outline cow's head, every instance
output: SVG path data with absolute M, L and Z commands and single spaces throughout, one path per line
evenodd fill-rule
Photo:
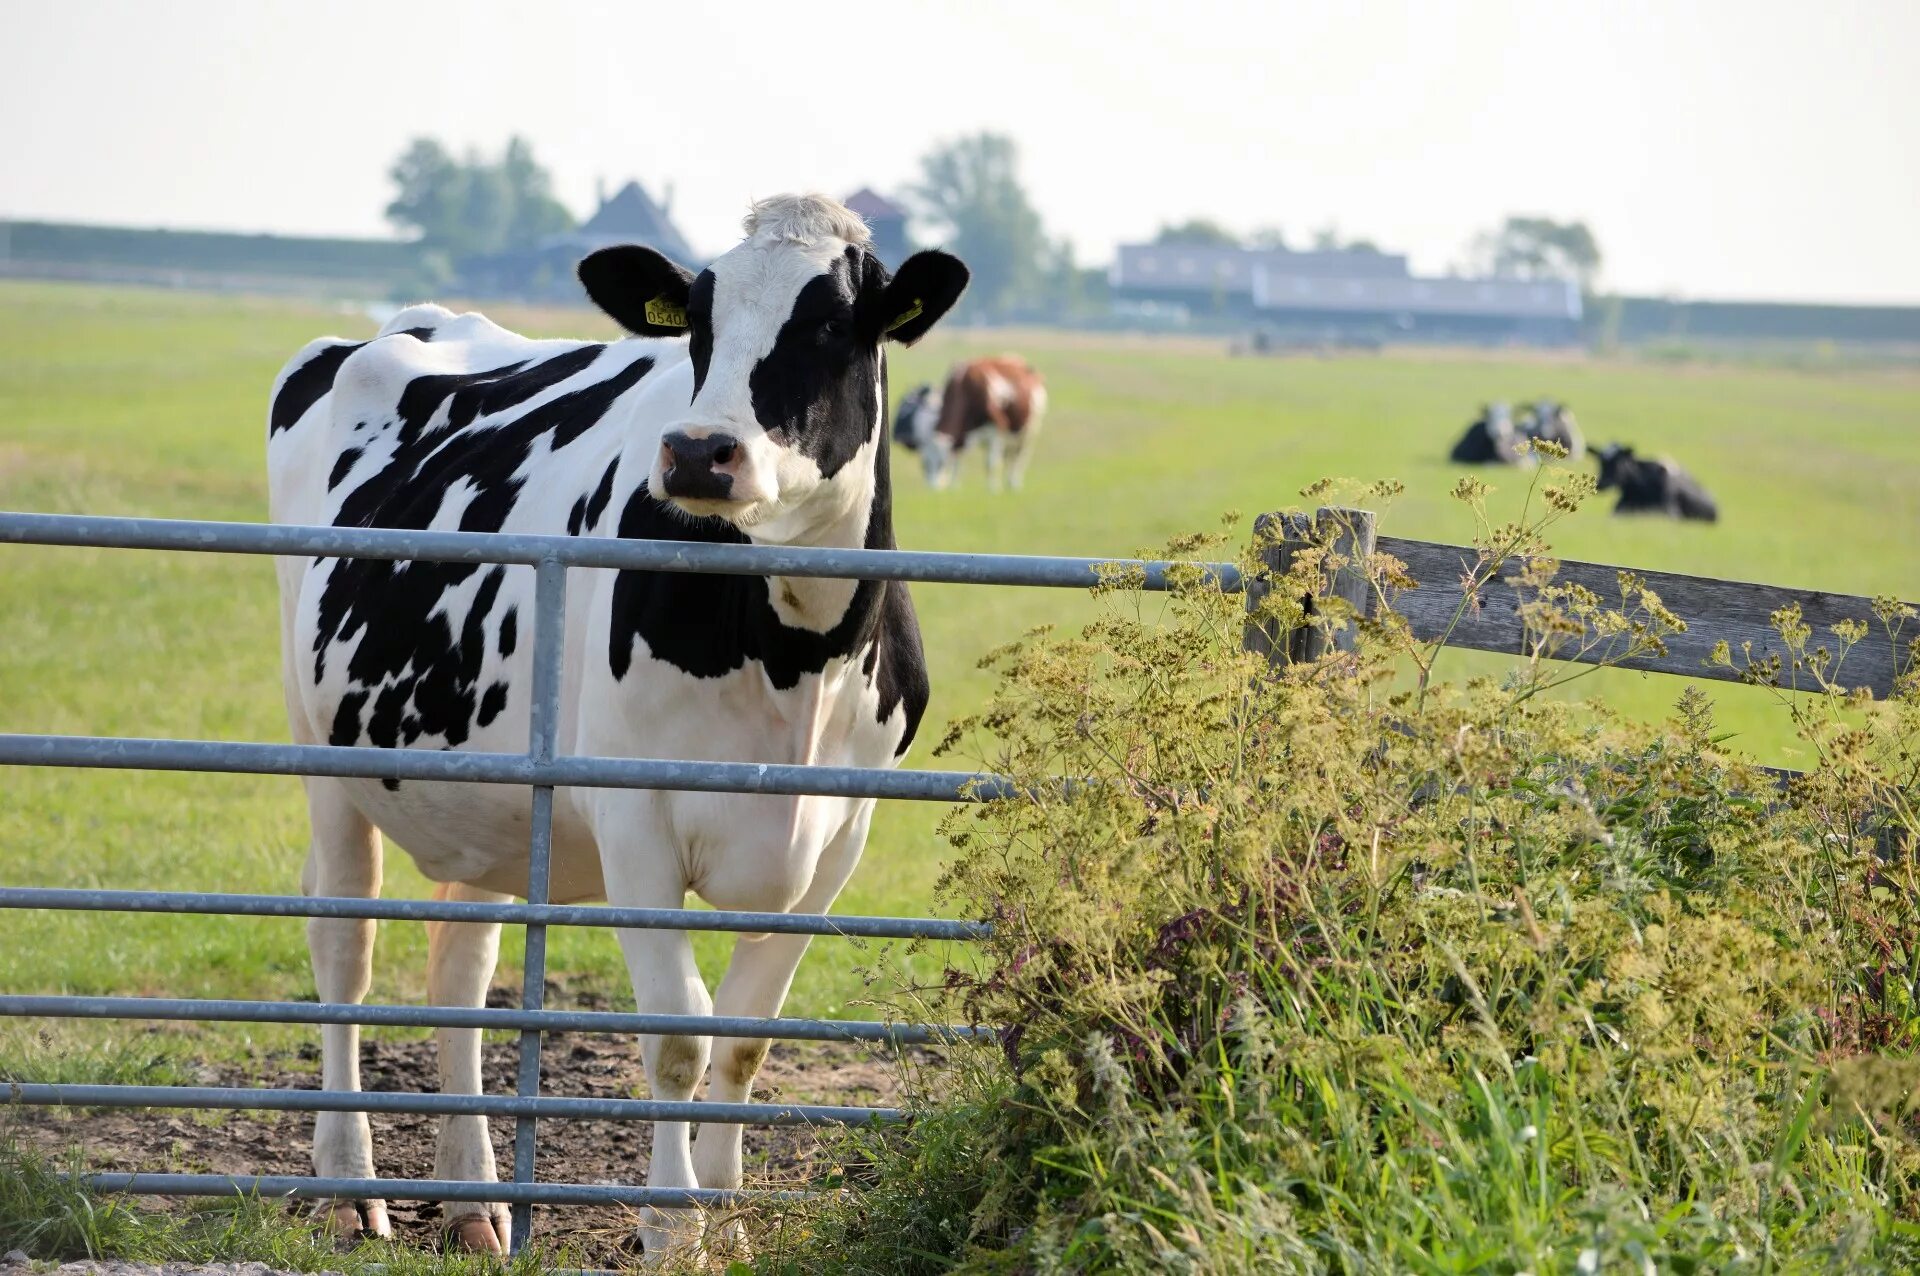
M 1632 447 L 1615 443 L 1597 449 L 1594 454 L 1599 466 L 1598 491 L 1621 486 L 1630 469 L 1636 463 Z
M 959 260 L 938 250 L 916 253 L 892 277 L 869 248 L 869 231 L 857 215 L 826 196 L 781 196 L 756 203 L 745 222 L 746 239 L 695 276 L 648 248 L 627 245 L 598 251 L 580 263 L 579 274 L 592 300 L 629 331 L 642 336 L 688 336 L 694 388 L 685 412 L 666 423 L 648 484 L 653 496 L 694 516 L 720 516 L 760 540 L 792 543 L 867 507 L 872 499 L 884 417 L 884 342 L 914 342 L 950 309 L 968 282 L 968 272 Z
M 894 440 L 912 450 L 918 451 L 929 442 L 937 425 L 942 401 L 942 393 L 931 384 L 922 384 L 903 396 L 897 409 L 893 429 Z

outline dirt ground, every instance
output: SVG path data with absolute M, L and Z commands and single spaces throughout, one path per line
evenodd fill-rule
M 87 1168 L 98 1171 L 209 1172 L 238 1175 L 308 1173 L 313 1116 L 306 1113 L 25 1108 L 6 1117 L 29 1142 L 52 1153 L 79 1146 Z M 900 1066 L 883 1047 L 835 1043 L 775 1042 L 754 1089 L 754 1100 L 879 1105 L 899 1102 L 903 1089 Z M 648 1123 L 549 1119 L 541 1121 L 537 1177 L 544 1182 L 640 1183 L 651 1136 Z M 636 1042 L 630 1036 L 549 1033 L 543 1048 L 543 1093 L 552 1096 L 643 1097 L 647 1090 Z M 746 1134 L 746 1185 L 758 1187 L 802 1186 L 832 1166 L 832 1129 L 748 1127 Z M 633 1224 L 631 1212 L 622 1207 L 536 1207 L 535 1236 L 577 1245 L 586 1260 L 605 1267 L 621 1259 Z M 436 1091 L 436 1053 L 430 1038 L 364 1040 L 361 1085 L 371 1091 Z M 382 1177 L 432 1178 L 436 1118 L 427 1115 L 373 1114 L 375 1162 Z M 243 1064 L 206 1064 L 196 1083 L 223 1086 L 270 1085 L 317 1088 L 318 1041 L 292 1056 L 265 1056 Z M 434 1203 L 392 1201 L 389 1208 L 397 1238 L 424 1246 L 436 1243 L 440 1208 Z M 487 1093 L 513 1093 L 518 1043 L 503 1035 L 485 1042 L 483 1072 Z M 501 1170 L 512 1165 L 513 1120 L 496 1118 L 489 1125 Z

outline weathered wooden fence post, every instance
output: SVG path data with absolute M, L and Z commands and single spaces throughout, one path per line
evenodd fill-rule
M 1365 565 L 1375 546 L 1375 516 L 1371 511 L 1348 508 L 1320 507 L 1312 516 L 1301 513 L 1270 513 L 1259 516 L 1254 527 L 1266 571 L 1246 586 L 1247 607 L 1252 614 L 1278 581 L 1287 576 L 1300 552 L 1320 547 L 1327 536 L 1331 558 L 1325 567 L 1327 596 L 1344 599 L 1360 617 L 1369 613 L 1370 591 Z M 1262 654 L 1278 664 L 1317 659 L 1327 652 L 1328 635 L 1310 624 L 1285 633 L 1275 632 L 1273 624 L 1250 622 L 1245 635 L 1245 649 Z M 1351 624 L 1331 637 L 1336 650 L 1352 650 L 1358 636 Z M 1317 601 L 1311 597 L 1304 600 L 1309 615 L 1316 613 Z

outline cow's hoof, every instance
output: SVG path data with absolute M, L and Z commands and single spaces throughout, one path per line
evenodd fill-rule
M 316 1219 L 321 1229 L 343 1246 L 350 1246 L 370 1237 L 391 1238 L 392 1230 L 385 1202 L 379 1200 L 322 1202 L 317 1208 Z
M 695 1210 L 646 1207 L 641 1210 L 641 1222 L 636 1234 L 634 1247 L 640 1250 L 643 1264 L 649 1266 L 666 1263 L 670 1260 L 694 1261 L 704 1258 L 699 1214 Z
M 744 1221 L 738 1214 L 711 1222 L 707 1230 L 704 1246 L 710 1255 L 724 1262 L 751 1262 L 752 1252 Z
M 511 1230 L 510 1213 L 503 1207 L 496 1207 L 487 1214 L 467 1214 L 450 1220 L 445 1226 L 443 1233 L 446 1247 L 454 1252 L 504 1254 L 510 1243 Z

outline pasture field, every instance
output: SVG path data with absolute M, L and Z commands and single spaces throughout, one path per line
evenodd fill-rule
M 1381 522 L 1393 534 L 1459 541 L 1471 533 L 1444 453 L 1482 399 L 1552 395 L 1569 401 L 1594 444 L 1616 439 L 1679 457 L 1721 501 L 1718 526 L 1609 519 L 1602 501 L 1559 526 L 1556 547 L 1569 557 L 1834 590 L 1920 597 L 1920 373 L 1651 364 L 1566 357 L 1411 352 L 1334 358 L 1228 358 L 1216 343 L 1048 333 L 953 332 L 894 357 L 893 393 L 935 376 L 957 355 L 1019 349 L 1047 376 L 1052 406 L 1025 492 L 989 495 L 973 458 L 957 491 L 928 493 L 911 455 L 896 458 L 898 538 L 910 548 L 1125 556 L 1240 514 L 1298 505 L 1300 488 L 1321 476 L 1401 479 L 1407 489 Z M 267 388 L 280 363 L 315 334 L 368 335 L 374 324 L 359 311 L 265 300 L 67 286 L 0 285 L 0 509 L 250 520 L 264 517 L 263 428 Z M 0 547 L 0 731 L 284 740 L 270 563 L 253 557 Z M 0 878 L 11 884 L 294 892 L 305 847 L 304 807 L 293 779 L 15 769 L 0 771 Z M 312 996 L 301 925 L 290 921 L 13 914 L 0 918 L 0 987 L 10 991 L 295 998 Z M 947 721 L 982 704 L 991 685 L 977 658 L 1031 626 L 1087 616 L 1087 599 L 1067 591 L 916 587 L 935 694 L 910 766 L 967 766 L 929 756 Z M 236 1048 L 287 1039 L 268 1029 L 154 1035 L 104 1027 L 39 1033 L 0 1023 L 0 1072 L 110 1076 L 187 1040 Z M 837 908 L 856 913 L 928 913 L 943 860 L 932 804 L 883 803 L 865 861 Z M 942 955 L 821 940 L 799 973 L 789 1012 L 866 1018 L 900 978 L 935 978 Z M 1798 757 L 1783 715 L 1758 691 L 1712 685 L 1723 728 L 1760 759 L 1792 765 Z M 562 986 L 627 996 L 616 947 L 604 933 L 557 932 L 549 964 Z M 383 926 L 373 1001 L 421 999 L 425 934 L 415 925 Z M 1630 715 L 1665 716 L 1682 681 L 1608 671 L 1576 685 Z M 607 322 L 582 312 L 501 310 L 495 317 L 539 335 L 607 335 Z M 388 894 L 426 893 L 403 853 L 388 853 Z M 1525 476 L 1489 472 L 1495 515 L 1515 509 Z M 509 927 L 499 982 L 517 982 L 518 934 Z M 1497 669 L 1496 658 L 1454 654 L 1452 673 Z M 725 939 L 707 937 L 700 956 L 715 973 Z

